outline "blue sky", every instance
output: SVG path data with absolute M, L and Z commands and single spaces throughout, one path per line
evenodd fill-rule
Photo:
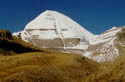
M 70 17 L 77 22 L 86 28 L 86 29 L 95 34 L 99 34 L 112 27 L 113 26 L 120 26 L 125 25 L 125 0 L 0 0 L 0 29 L 6 29 L 11 31 L 12 32 L 16 31 L 23 30 L 26 24 L 33 19 L 38 15 L 46 10 L 55 10 L 60 12 Z

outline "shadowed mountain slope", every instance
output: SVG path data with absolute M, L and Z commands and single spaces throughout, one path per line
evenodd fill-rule
M 30 52 L 40 52 L 44 51 L 34 46 L 23 41 L 19 39 L 14 36 L 12 36 L 10 32 L 6 30 L 0 30 L 0 54 L 8 55 L 17 54 L 25 53 Z

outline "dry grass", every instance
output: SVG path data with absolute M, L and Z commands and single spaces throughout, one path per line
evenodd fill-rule
M 6 44 L 10 44 L 9 45 L 13 43 L 13 46 L 17 46 L 10 50 L 7 45 L 5 48 L 2 46 L 0 46 L 0 82 L 125 82 L 125 60 L 124 62 L 125 56 L 125 48 L 122 47 L 118 44 L 116 45 L 120 52 L 120 56 L 113 62 L 112 63 L 100 64 L 85 57 L 79 55 L 62 53 L 58 52 L 52 50 L 40 49 L 16 38 L 17 37 L 12 36 L 12 39 L 7 39 L 6 42 L 7 40 Z M 21 51 L 21 52 L 13 50 L 16 48 L 23 49 Z M 123 42 L 123 39 L 120 39 L 116 41 L 118 41 Z M 7 54 L 9 55 L 5 55 L 5 53 Z M 7 47 L 7 51 L 6 49 Z
M 31 81 L 35 80 L 35 82 L 70 82 L 79 82 L 83 79 L 87 79 L 87 77 L 93 74 L 98 74 L 96 73 L 100 71 L 103 69 L 101 65 L 93 61 L 81 56 L 77 55 L 66 54 L 60 53 L 56 53 L 50 54 L 38 52 L 33 52 L 35 53 L 29 53 L 12 56 L 1 56 L 0 59 L 0 77 L 2 81 L 2 82 L 6 81 L 4 82 L 15 80 L 22 80 L 25 82 L 33 82 Z
M 125 55 L 123 54 L 119 56 L 112 64 L 108 64 L 108 68 L 100 73 L 95 77 L 90 78 L 92 79 L 87 80 L 87 82 L 125 82 Z

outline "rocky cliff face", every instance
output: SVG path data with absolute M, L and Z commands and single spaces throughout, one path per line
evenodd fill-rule
M 121 45 L 123 45 L 123 43 L 120 39 L 121 37 L 121 39 L 125 38 L 123 35 L 124 35 L 124 31 L 123 33 L 125 27 L 123 26 L 120 27 L 113 27 L 113 28 L 106 31 L 97 37 L 97 41 L 91 45 L 89 46 L 88 50 L 86 50 L 83 54 L 83 55 L 95 60 L 99 62 L 105 62 L 114 61 L 114 59 L 118 57 L 120 55 L 121 51 L 120 52 L 121 48 L 125 48 Z

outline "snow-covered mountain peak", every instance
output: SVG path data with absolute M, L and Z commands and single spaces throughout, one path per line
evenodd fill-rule
M 48 10 L 42 13 L 37 17 L 29 23 L 26 25 L 25 29 L 33 29 L 37 30 L 35 29 L 48 30 L 57 29 L 58 31 L 59 33 L 59 31 L 62 32 L 62 30 L 68 30 L 66 31 L 70 33 L 68 34 L 63 35 L 66 36 L 64 35 L 68 36 L 72 36 L 86 39 L 87 40 L 90 42 L 95 38 L 95 35 L 94 35 L 88 31 L 83 27 L 77 23 L 67 16 L 64 16 L 66 15 L 60 13 L 56 11 L 50 10 Z
M 119 27 L 114 27 L 116 26 L 112 27 L 112 29 L 117 29 Z
M 38 16 L 25 26 L 24 31 L 21 32 L 20 35 L 23 40 L 28 42 L 32 42 L 33 44 L 37 46 L 37 45 L 42 47 L 51 48 L 66 48 L 64 47 L 68 48 L 85 49 L 87 48 L 89 44 L 95 40 L 96 36 L 94 35 L 79 24 L 74 21 L 74 20 L 67 16 L 63 14 L 56 11 L 50 10 L 48 10 L 42 13 Z M 19 35 L 19 33 L 15 33 L 14 35 Z M 46 44 L 41 43 L 43 42 L 46 42 Z

